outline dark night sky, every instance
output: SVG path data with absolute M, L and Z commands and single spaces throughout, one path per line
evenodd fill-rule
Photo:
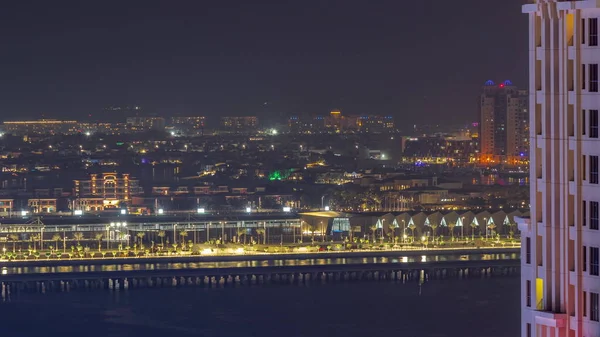
M 324 114 L 335 107 L 347 114 L 392 114 L 409 122 L 473 120 L 476 115 L 477 94 L 486 79 L 501 80 L 510 79 L 518 86 L 527 87 L 527 18 L 519 9 L 524 0 L 274 0 L 64 1 L 37 1 L 17 0 L 0 5 L 0 118 L 7 119 L 48 117 L 84 119 L 90 112 L 97 119 L 103 107 L 116 104 L 137 104 L 163 115 L 258 115 L 262 117 L 277 117 L 295 113 Z

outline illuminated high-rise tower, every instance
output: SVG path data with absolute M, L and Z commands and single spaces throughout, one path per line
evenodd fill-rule
M 480 150 L 482 162 L 489 164 L 518 164 L 527 161 L 529 150 L 529 130 L 528 97 L 526 90 L 520 90 L 508 80 L 496 85 L 493 81 L 486 81 L 479 101 L 480 115 L 480 130 L 479 135 L 481 148 Z
M 600 337 L 600 316 L 599 303 L 600 285 L 599 252 L 600 247 L 599 210 L 600 195 L 599 176 L 600 142 L 598 138 L 598 112 L 600 108 L 599 79 L 600 50 L 598 39 L 600 0 L 569 1 L 549 0 L 534 0 L 523 6 L 523 12 L 529 15 L 529 43 L 531 167 L 531 218 L 519 221 L 522 237 L 522 336 Z

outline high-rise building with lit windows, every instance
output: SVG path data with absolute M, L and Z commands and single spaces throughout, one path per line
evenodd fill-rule
M 598 137 L 598 111 L 600 107 L 599 79 L 600 49 L 598 42 L 600 0 L 569 1 L 547 0 L 533 0 L 523 6 L 523 12 L 529 15 L 529 68 L 531 164 L 531 217 L 518 221 L 522 236 L 522 336 L 585 337 L 600 336 L 600 241 L 599 218 L 600 188 L 599 169 L 600 141 Z
M 479 103 L 480 115 L 479 131 L 481 160 L 487 164 L 521 164 L 527 161 L 529 150 L 529 129 L 528 96 L 527 91 L 518 89 L 511 81 L 507 80 L 501 83 L 497 84 L 490 80 L 486 82 L 483 88 Z

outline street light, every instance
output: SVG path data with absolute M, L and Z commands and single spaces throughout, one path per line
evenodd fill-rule
M 325 206 L 324 210 L 325 208 L 325 211 L 330 211 L 330 206 Z
M 158 214 L 160 215 L 164 214 L 164 209 L 160 208 L 162 209 L 158 209 Z
M 247 213 L 251 213 L 252 210 L 251 207 L 246 207 L 246 211 Z
M 198 214 L 203 214 L 205 213 L 205 209 L 203 208 L 198 208 L 197 211 Z
M 403 243 L 407 242 L 406 241 L 407 236 L 406 233 L 406 224 L 405 220 L 402 220 L 403 226 Z
M 291 207 L 285 206 L 287 207 L 283 207 L 283 212 L 287 212 L 285 213 L 290 212 L 291 212 Z
M 121 215 L 126 215 L 127 213 L 127 209 L 121 209 L 120 212 Z

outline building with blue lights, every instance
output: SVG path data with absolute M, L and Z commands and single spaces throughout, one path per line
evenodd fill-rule
M 497 84 L 490 80 L 484 84 L 479 102 L 480 122 L 480 130 L 479 134 L 481 150 L 481 162 L 487 164 L 523 164 L 527 162 L 529 155 L 529 129 L 528 96 L 527 91 L 518 89 L 511 81 L 507 80 Z

